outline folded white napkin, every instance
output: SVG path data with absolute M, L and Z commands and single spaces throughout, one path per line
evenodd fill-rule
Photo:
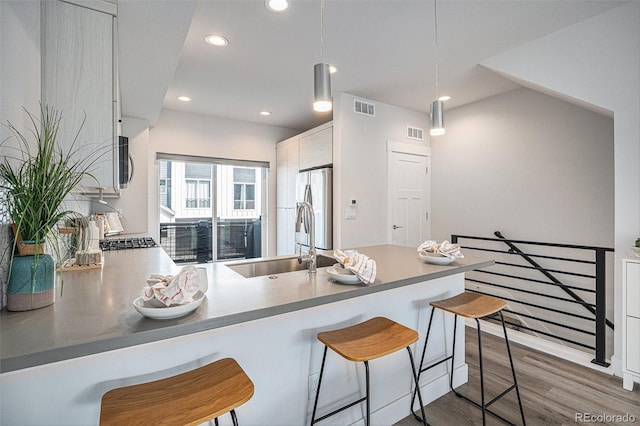
M 449 258 L 449 259 L 454 260 L 457 258 L 464 258 L 464 257 L 460 250 L 460 246 L 457 244 L 453 244 L 446 240 L 439 244 L 433 240 L 427 240 L 419 246 L 418 245 L 417 252 L 423 252 L 421 251 L 437 253 Z
M 147 281 L 147 284 L 143 289 L 140 296 L 145 301 L 156 299 L 167 306 L 185 304 L 193 301 L 193 296 L 199 291 L 199 285 L 200 275 L 196 267 L 192 266 L 187 266 L 182 268 L 180 272 L 176 276 L 168 275 L 152 274 Z
M 377 269 L 375 260 L 374 260 L 363 254 L 358 253 L 356 250 L 347 250 L 343 251 L 337 248 L 334 252 L 334 256 L 344 267 L 346 269 L 354 273 L 363 283 L 368 284 L 373 283 L 375 280 Z

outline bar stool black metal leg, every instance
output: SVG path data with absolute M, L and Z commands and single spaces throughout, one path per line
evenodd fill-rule
M 215 426 L 219 426 L 218 418 L 215 418 L 214 421 Z
M 370 389 L 370 385 L 369 366 L 368 361 L 364 361 L 366 377 L 366 409 L 367 413 L 366 420 L 366 426 L 370 426 L 371 411 L 370 408 L 370 392 L 369 394 Z
M 417 375 L 417 381 L 418 381 L 423 370 L 424 358 L 425 358 L 426 350 L 431 328 L 433 316 L 434 316 L 435 309 L 432 308 L 429 321 L 421 358 L 420 364 Z M 411 412 L 418 421 L 422 421 L 414 412 L 413 408 L 414 406 L 417 390 L 417 382 L 416 383 L 416 389 L 414 389 L 411 402 Z
M 453 339 L 451 359 L 451 366 L 449 386 L 450 386 L 450 390 L 454 392 L 458 396 L 460 396 L 453 386 L 454 373 L 455 359 L 456 344 L 457 336 L 457 329 L 458 317 L 457 315 L 453 315 L 454 326 L 453 331 Z
M 312 414 L 311 425 L 315 424 L 315 419 L 318 401 L 319 397 L 320 389 L 322 381 L 326 358 L 327 352 L 327 346 L 325 346 L 323 354 L 323 357 L 321 365 L 321 369 L 318 382 L 318 387 L 316 393 L 313 411 Z
M 483 363 L 482 351 L 481 334 L 480 322 L 476 318 L 478 341 L 479 363 L 480 376 L 481 396 L 481 408 L 482 412 L 483 426 L 486 425 L 486 415 L 485 392 L 484 382 Z
M 523 407 L 519 390 L 519 387 L 517 382 L 516 375 L 511 352 L 505 324 L 502 311 L 500 311 L 500 317 L 504 334 L 505 342 L 509 358 L 515 389 L 519 405 L 521 416 L 523 422 L 523 426 L 526 426 L 526 422 Z
M 239 426 L 238 423 L 237 417 L 235 411 L 236 410 L 231 410 L 230 412 L 232 419 L 233 425 L 235 426 Z
M 418 399 L 422 416 L 421 420 L 424 426 L 429 426 L 426 420 L 426 416 L 424 408 L 424 405 L 419 387 L 419 374 L 416 373 L 415 365 L 412 352 L 408 345 L 407 348 L 409 355 L 412 373 L 414 378 L 416 389 L 414 391 L 414 396 L 417 390 Z M 412 413 L 413 411 L 413 403 L 412 405 Z

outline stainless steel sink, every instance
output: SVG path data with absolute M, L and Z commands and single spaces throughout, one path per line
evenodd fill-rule
M 290 258 L 284 258 L 250 261 L 225 265 L 244 277 L 249 278 L 270 275 L 275 275 L 283 273 L 305 270 L 307 269 L 306 261 L 299 265 L 297 256 Z M 318 268 L 331 266 L 337 262 L 333 257 L 322 255 L 317 255 L 317 266 Z

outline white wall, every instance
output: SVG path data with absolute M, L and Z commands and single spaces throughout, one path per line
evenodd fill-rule
M 0 5 L 0 120 L 0 144 L 7 139 L 11 134 L 4 125 L 8 120 L 15 125 L 17 129 L 22 130 L 31 127 L 26 114 L 22 110 L 23 106 L 36 115 L 39 111 L 39 102 L 41 95 L 40 58 L 40 2 L 10 1 L 1 0 Z M 4 208 L 0 205 L 0 283 L 1 295 L 0 306 L 4 306 L 6 301 L 6 280 L 8 268 L 8 256 L 3 255 L 8 248 L 10 241 L 9 227 L 4 223 L 8 219 L 3 216 Z M 0 145 L 0 159 L 12 154 Z
M 270 256 L 276 253 L 275 235 L 276 225 L 276 178 L 275 173 L 276 143 L 298 133 L 296 130 L 201 115 L 183 113 L 169 110 L 162 110 L 156 126 L 150 130 L 150 142 L 148 156 L 149 167 L 148 172 L 149 179 L 148 188 L 149 222 L 148 231 L 158 239 L 158 171 L 154 153 L 160 152 L 269 162 L 267 212 L 267 217 L 262 219 L 267 222 L 268 239 L 266 255 Z
M 493 231 L 501 231 L 507 238 L 606 247 L 614 247 L 614 199 L 613 122 L 610 118 L 529 89 L 517 89 L 500 95 L 447 111 L 447 133 L 432 140 L 432 200 L 433 238 L 439 241 L 450 238 L 451 234 L 493 237 Z M 520 293 L 516 294 L 488 285 L 483 289 L 499 297 L 515 298 L 581 315 L 588 313 L 582 307 Z M 592 345 L 594 339 L 582 333 L 574 333 L 521 316 L 524 325 Z M 608 256 L 607 293 L 607 318 L 614 319 L 613 256 Z M 594 324 L 545 311 L 547 320 L 567 322 L 581 329 L 590 329 Z M 566 294 L 558 289 L 527 282 L 527 289 L 566 298 Z M 567 285 L 592 286 L 594 281 L 562 276 Z M 514 310 L 535 315 L 541 312 L 527 306 L 512 303 Z M 513 256 L 492 254 L 498 261 L 519 263 Z M 593 252 L 576 253 L 570 256 L 593 260 Z M 613 354 L 613 333 L 607 340 L 607 357 Z M 521 247 L 535 253 L 555 254 L 532 246 Z M 490 282 L 512 285 L 514 281 L 493 277 Z M 540 274 L 520 270 L 519 275 L 540 279 Z M 470 273 L 469 278 L 487 280 L 486 275 Z M 592 295 L 582 293 L 588 303 L 593 303 Z M 559 266 L 552 261 L 541 262 L 548 267 Z M 506 269 L 496 268 L 495 272 L 509 273 Z M 589 266 L 583 272 L 592 273 L 593 269 Z M 501 251 L 505 246 L 495 245 Z M 566 251 L 555 255 L 568 255 Z M 571 267 L 580 269 L 580 264 Z
M 559 31 L 487 60 L 483 65 L 513 79 L 550 92 L 612 111 L 614 115 L 615 209 L 615 313 L 615 324 L 621 325 L 621 258 L 631 255 L 629 248 L 640 233 L 640 16 L 640 2 L 632 2 L 611 11 Z M 621 327 L 615 327 L 615 342 L 614 371 L 620 371 Z
M 507 238 L 612 247 L 614 232 L 614 202 L 613 123 L 612 119 L 528 89 L 518 89 L 446 112 L 447 133 L 432 140 L 432 234 L 437 241 L 449 239 L 452 233 L 492 237 L 494 231 L 502 231 Z
M 344 248 L 379 244 L 387 242 L 387 141 L 414 143 L 429 147 L 429 141 L 418 142 L 406 138 L 407 126 L 424 129 L 425 138 L 428 138 L 428 115 L 375 101 L 375 118 L 353 112 L 354 95 L 342 93 L 334 97 L 334 220 L 334 248 Z M 357 199 L 357 215 L 355 219 L 345 219 L 345 211 L 350 199 Z

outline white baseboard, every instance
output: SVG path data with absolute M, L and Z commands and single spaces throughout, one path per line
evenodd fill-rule
M 611 359 L 611 367 L 615 376 L 622 377 L 622 363 L 621 356 L 614 354 Z
M 613 363 L 610 367 L 605 367 L 592 363 L 593 355 L 564 345 L 536 337 L 532 335 L 507 328 L 508 337 L 510 342 L 518 343 L 531 348 L 575 363 L 607 374 L 614 375 Z M 502 325 L 491 323 L 486 321 L 482 321 L 482 330 L 493 335 L 503 337 Z M 476 322 L 473 320 L 466 320 L 466 325 L 472 328 L 476 329 Z

